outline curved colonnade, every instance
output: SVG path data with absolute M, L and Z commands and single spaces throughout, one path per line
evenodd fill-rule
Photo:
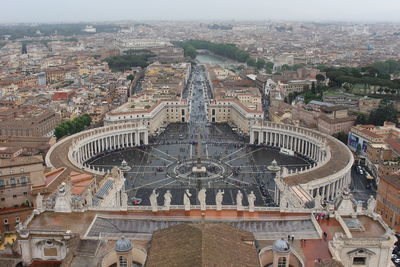
M 318 194 L 324 199 L 328 201 L 334 200 L 341 192 L 343 188 L 351 184 L 351 168 L 354 162 L 353 155 L 346 145 L 335 138 L 317 131 L 301 127 L 283 124 L 267 122 L 253 124 L 250 128 L 250 143 L 278 147 L 290 150 L 308 158 L 315 162 L 311 167 L 289 172 L 282 172 L 282 180 L 287 186 L 292 187 L 294 193 L 301 199 L 303 194 L 307 194 L 309 198 L 315 198 Z M 275 198 L 279 203 L 279 191 Z
M 95 168 L 84 163 L 86 161 L 95 156 L 102 153 L 119 149 L 143 145 L 148 145 L 148 130 L 142 123 L 128 123 L 126 124 L 118 124 L 92 129 L 78 133 L 63 139 L 55 144 L 46 155 L 46 165 L 54 168 L 69 167 L 76 170 L 78 169 L 98 175 L 104 175 L 107 171 L 103 169 Z
M 284 170 L 281 175 L 283 183 L 291 188 L 298 199 L 303 199 L 304 204 L 319 195 L 327 201 L 334 200 L 341 192 L 342 188 L 347 187 L 351 181 L 351 168 L 354 161 L 351 151 L 337 139 L 325 134 L 310 129 L 289 125 L 267 122 L 250 125 L 250 143 L 255 144 L 264 144 L 270 146 L 278 147 L 293 151 L 314 161 L 313 165 L 307 168 L 290 171 Z M 46 155 L 46 165 L 55 168 L 66 167 L 76 171 L 85 171 L 97 175 L 104 175 L 107 170 L 92 167 L 84 163 L 98 154 L 120 149 L 148 144 L 148 128 L 140 123 L 128 123 L 126 124 L 118 124 L 92 129 L 64 138 L 52 147 Z M 275 201 L 279 203 L 281 188 L 277 188 L 275 195 Z

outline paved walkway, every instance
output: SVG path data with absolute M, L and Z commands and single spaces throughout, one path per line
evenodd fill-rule
M 320 220 L 318 222 L 323 232 L 327 232 L 327 238 L 309 240 L 307 239 L 301 246 L 305 259 L 309 259 L 305 263 L 305 267 L 313 267 L 315 264 L 315 259 L 320 259 L 323 261 L 333 258 L 329 250 L 328 246 L 328 242 L 333 239 L 333 235 L 337 232 L 343 232 L 342 228 L 337 220 L 333 218 L 328 219 Z

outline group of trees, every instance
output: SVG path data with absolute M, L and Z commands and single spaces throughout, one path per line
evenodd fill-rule
M 195 59 L 197 55 L 197 53 L 196 48 L 189 44 L 185 44 L 183 47 L 184 51 L 184 56 L 186 57 L 190 57 L 191 59 Z
M 149 64 L 148 62 L 149 58 L 153 57 L 156 55 L 150 52 L 144 52 L 146 53 L 132 54 L 122 55 L 110 57 L 104 59 L 108 64 L 112 71 L 122 71 L 127 70 L 133 67 L 140 67 L 144 68 L 148 66 Z
M 285 98 L 285 102 L 289 104 L 291 104 L 293 100 L 295 100 L 297 96 L 301 95 L 302 96 L 304 97 L 304 103 L 307 104 L 311 101 L 313 100 L 322 101 L 323 92 L 329 89 L 328 88 L 327 86 L 321 84 L 317 84 L 317 85 L 313 82 L 310 89 L 306 86 L 303 92 L 292 92 L 288 94 Z
M 255 67 L 258 69 L 266 69 L 268 73 L 272 73 L 272 69 L 274 64 L 271 62 L 267 62 L 262 59 L 255 59 L 250 57 L 249 53 L 239 48 L 234 44 L 224 43 L 216 43 L 204 40 L 190 40 L 183 42 L 173 42 L 175 45 L 184 49 L 184 55 L 195 59 L 197 55 L 197 49 L 207 50 L 217 55 L 221 56 L 240 62 L 245 63 L 250 66 Z
M 340 133 L 333 134 L 333 137 L 337 138 L 339 140 L 343 143 L 347 145 L 348 135 L 347 133 L 343 132 L 338 132 Z
M 84 115 L 79 116 L 71 120 L 68 120 L 61 123 L 57 126 L 56 127 L 54 131 L 54 134 L 57 139 L 62 138 L 60 137 L 71 135 L 79 132 L 85 129 L 85 127 L 89 126 L 91 122 L 91 118 L 88 114 L 84 114 Z
M 400 62 L 392 61 L 388 61 L 384 62 L 377 62 L 371 65 L 359 68 L 345 67 L 337 68 L 321 67 L 320 69 L 326 72 L 327 77 L 330 79 L 330 87 L 344 87 L 351 89 L 354 85 L 359 84 L 364 85 L 365 89 L 370 86 L 374 86 L 378 88 L 377 91 L 380 93 L 384 92 L 394 94 L 399 94 L 400 84 L 400 79 L 391 80 L 390 74 L 392 74 L 399 71 L 400 67 Z
M 381 62 L 376 62 L 372 64 L 372 68 L 373 67 L 381 73 L 386 74 L 400 74 L 400 62 L 398 61 L 392 60 L 389 60 Z
M 355 124 L 370 124 L 380 126 L 382 126 L 385 121 L 389 121 L 392 122 L 397 123 L 397 111 L 391 103 L 382 103 L 378 108 L 374 110 L 368 115 L 361 113 L 357 115 L 357 120 L 356 118 Z
M 238 48 L 235 44 L 223 43 L 214 43 L 209 41 L 203 40 L 189 40 L 184 42 L 174 42 L 174 44 L 185 49 L 192 49 L 192 48 L 196 49 L 200 49 L 207 50 L 217 55 L 221 56 L 240 62 L 245 62 L 250 58 L 249 53 Z

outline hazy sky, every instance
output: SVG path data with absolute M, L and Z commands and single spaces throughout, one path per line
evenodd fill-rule
M 223 20 L 229 19 L 242 20 L 290 20 L 367 21 L 393 21 L 400 22 L 400 0 L 0 0 L 0 23 L 29 22 L 66 22 L 89 21 L 120 20 Z

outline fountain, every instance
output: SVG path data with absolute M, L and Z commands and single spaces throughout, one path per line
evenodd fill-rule
M 118 167 L 120 171 L 121 170 L 123 172 L 127 172 L 131 170 L 131 169 L 130 165 L 129 167 L 126 161 L 124 159 L 121 164 L 122 165 Z

